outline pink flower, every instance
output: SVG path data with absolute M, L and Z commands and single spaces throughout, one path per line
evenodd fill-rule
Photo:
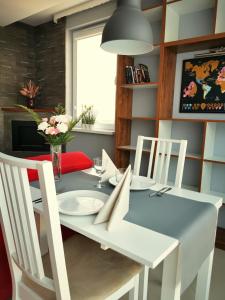
M 56 121 L 56 116 L 52 116 L 49 121 L 49 122 L 51 125 L 55 125 Z
M 48 122 L 48 118 L 42 118 L 43 123 L 44 122 Z
M 49 127 L 45 130 L 45 134 L 56 135 L 59 133 L 61 132 L 57 129 L 59 128 L 52 127 Z

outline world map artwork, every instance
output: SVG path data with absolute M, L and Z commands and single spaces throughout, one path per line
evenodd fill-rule
M 225 55 L 218 56 L 199 58 L 185 60 L 183 61 L 182 78 L 181 88 L 180 105 L 180 113 L 225 113 Z

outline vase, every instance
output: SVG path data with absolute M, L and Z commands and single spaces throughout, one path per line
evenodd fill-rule
M 61 178 L 61 163 L 62 145 L 51 145 L 50 149 L 51 151 L 51 157 L 53 168 L 54 177 L 55 181 L 59 181 Z
M 93 124 L 87 124 L 83 123 L 82 126 L 82 128 L 90 130 L 92 130 L 94 126 Z
M 35 108 L 35 99 L 33 98 L 26 98 L 26 105 L 27 107 L 32 109 Z

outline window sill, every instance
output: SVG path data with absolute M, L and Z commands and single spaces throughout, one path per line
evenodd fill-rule
M 95 134 L 110 135 L 114 135 L 115 133 L 115 131 L 114 130 L 104 129 L 95 128 L 91 129 L 84 128 L 78 127 L 76 127 L 72 130 L 76 132 L 89 133 Z

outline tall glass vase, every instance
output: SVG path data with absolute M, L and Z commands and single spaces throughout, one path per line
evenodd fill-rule
M 51 145 L 50 149 L 51 151 L 51 157 L 53 168 L 54 177 L 56 181 L 59 181 L 61 178 L 61 159 L 62 149 L 62 145 Z

